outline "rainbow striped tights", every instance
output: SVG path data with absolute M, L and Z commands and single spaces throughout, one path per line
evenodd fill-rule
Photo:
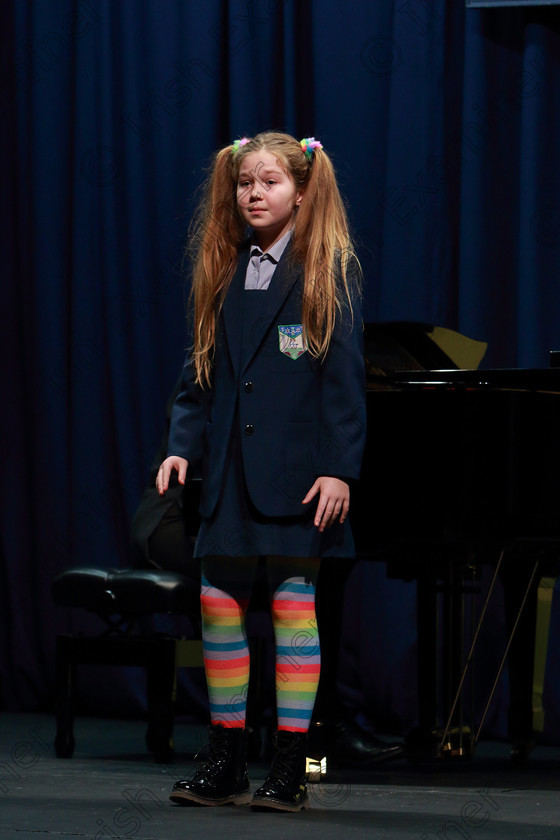
M 210 702 L 211 722 L 228 727 L 244 727 L 249 679 L 249 651 L 245 627 L 245 616 L 257 573 L 258 557 L 237 558 L 205 557 L 202 561 L 201 606 L 205 669 Z M 315 590 L 320 561 L 315 558 L 298 558 L 269 556 L 265 559 L 276 648 L 276 688 L 278 729 L 301 732 L 308 730 L 318 685 L 320 669 L 320 649 L 315 610 Z

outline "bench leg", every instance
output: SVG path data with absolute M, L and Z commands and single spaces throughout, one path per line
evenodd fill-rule
M 173 761 L 174 755 L 173 734 L 175 710 L 176 680 L 175 651 L 175 639 L 159 639 L 151 648 L 146 670 L 147 674 L 147 696 L 148 726 L 146 734 L 146 743 L 149 750 L 154 754 L 156 761 L 163 763 L 169 763 Z
M 60 758 L 72 758 L 75 746 L 73 731 L 73 708 L 75 681 L 75 666 L 72 662 L 69 649 L 70 639 L 58 636 L 56 643 L 55 676 L 56 708 L 56 733 L 54 743 L 56 756 Z

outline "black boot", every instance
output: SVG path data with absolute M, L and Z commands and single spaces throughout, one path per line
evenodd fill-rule
M 309 744 L 308 755 L 318 760 L 326 755 L 329 765 L 343 767 L 368 768 L 380 763 L 403 758 L 405 754 L 404 744 L 395 742 L 388 742 L 381 740 L 374 735 L 363 730 L 357 724 L 343 716 L 339 716 L 328 723 L 317 721 L 312 722 L 309 732 Z
M 305 783 L 306 769 L 307 733 L 284 731 L 277 731 L 273 737 L 274 753 L 271 771 L 263 785 L 256 791 L 251 802 L 251 808 L 256 809 L 267 809 L 296 812 L 308 806 L 308 797 Z
M 376 764 L 403 758 L 405 754 L 404 744 L 393 742 L 384 742 L 373 735 L 364 731 L 355 723 L 344 718 L 339 718 L 333 724 L 333 740 L 330 754 L 334 762 L 347 767 L 367 767 Z
M 172 801 L 182 805 L 198 805 L 215 806 L 233 803 L 237 805 L 246 804 L 251 801 L 250 785 L 247 773 L 247 730 L 239 728 L 226 728 L 219 724 L 210 726 L 210 756 L 203 766 L 197 770 L 191 779 L 176 782 L 170 795 Z

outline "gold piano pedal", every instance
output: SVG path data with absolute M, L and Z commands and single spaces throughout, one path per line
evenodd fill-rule
M 406 737 L 406 757 L 413 764 L 420 764 L 424 762 L 443 759 L 450 760 L 470 758 L 474 755 L 475 741 L 474 735 L 468 724 L 445 729 L 439 728 L 418 727 L 410 732 Z
M 307 781 L 312 784 L 316 784 L 325 780 L 327 769 L 327 758 L 323 757 L 319 759 L 308 757 L 306 759 L 306 769 Z
M 466 726 L 456 727 L 449 730 L 446 735 L 444 741 L 440 744 L 439 749 L 440 756 L 444 758 L 472 758 L 474 751 L 474 738 L 470 726 Z

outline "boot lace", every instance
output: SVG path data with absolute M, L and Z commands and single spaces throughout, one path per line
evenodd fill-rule
M 298 755 L 298 744 L 295 742 L 280 748 L 273 759 L 271 770 L 267 780 L 277 782 L 286 785 L 293 781 L 294 770 Z
M 214 780 L 222 774 L 227 762 L 229 755 L 227 748 L 225 739 L 220 739 L 215 737 L 210 744 L 210 754 L 205 762 L 194 774 L 193 781 L 201 779 Z

